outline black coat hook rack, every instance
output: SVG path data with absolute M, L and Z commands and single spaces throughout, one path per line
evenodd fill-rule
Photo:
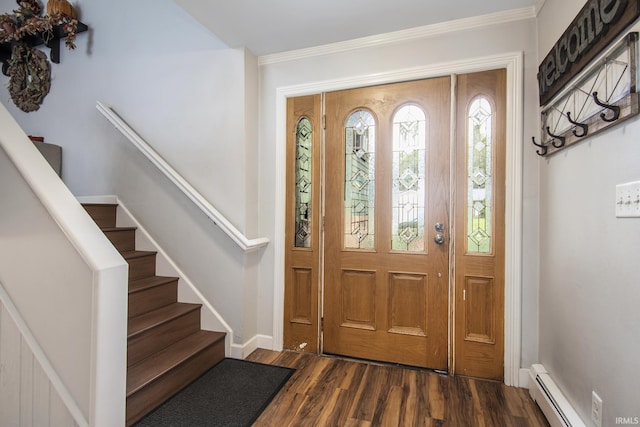
M 620 107 L 616 105 L 612 105 L 602 102 L 598 97 L 598 92 L 595 90 L 592 94 L 595 103 L 600 106 L 604 108 L 613 112 L 613 117 L 607 118 L 604 112 L 600 114 L 602 120 L 609 123 L 614 122 L 619 119 L 620 115 Z
M 554 99 L 541 108 L 541 142 L 537 143 L 535 135 L 532 139 L 536 154 L 545 157 L 567 148 L 640 113 L 640 96 L 637 89 L 639 60 L 638 49 L 638 32 L 631 32 L 616 45 L 607 51 L 604 58 L 588 65 L 583 73 Z
M 552 146 L 555 148 L 560 148 L 564 146 L 567 139 L 563 136 L 553 134 L 550 130 L 550 126 L 547 126 L 546 129 L 547 134 L 553 139 L 550 141 Z M 560 143 L 556 144 L 556 140 L 560 141 L 558 142 Z
M 577 132 L 576 128 L 575 127 L 572 131 L 573 135 L 579 138 L 585 137 L 588 133 L 589 128 L 587 124 L 581 123 L 576 121 L 571 118 L 571 112 L 567 112 L 566 114 L 568 121 L 577 127 L 581 129 L 581 133 Z
M 536 146 L 541 148 L 535 151 L 540 156 L 544 156 L 547 154 L 548 148 L 546 144 L 538 144 L 535 139 L 535 135 L 533 138 L 532 136 L 532 143 Z

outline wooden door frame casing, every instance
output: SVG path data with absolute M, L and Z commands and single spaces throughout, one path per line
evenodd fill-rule
M 513 52 L 498 55 L 418 67 L 381 74 L 359 76 L 298 85 L 277 87 L 275 96 L 276 128 L 276 160 L 274 254 L 274 297 L 272 349 L 281 351 L 283 342 L 285 248 L 286 143 L 286 101 L 288 97 L 314 94 L 357 87 L 458 74 L 503 68 L 507 69 L 506 172 L 505 249 L 504 363 L 504 384 L 519 387 L 522 330 L 521 326 L 522 240 L 522 182 L 524 85 L 523 80 L 523 52 Z

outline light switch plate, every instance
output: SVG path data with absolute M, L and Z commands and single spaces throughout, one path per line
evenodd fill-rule
M 640 181 L 631 182 L 617 185 L 616 188 L 616 217 L 640 217 Z

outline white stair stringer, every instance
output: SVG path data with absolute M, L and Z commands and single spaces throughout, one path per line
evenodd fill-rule
M 86 196 L 76 198 L 82 203 L 101 203 L 118 204 L 118 210 L 116 219 L 118 227 L 136 227 L 136 249 L 141 250 L 156 251 L 156 270 L 159 275 L 178 277 L 178 298 L 179 302 L 202 304 L 201 317 L 201 328 L 205 330 L 226 332 L 225 347 L 225 355 L 229 357 L 241 358 L 232 346 L 233 340 L 233 330 L 206 298 L 202 294 L 188 277 L 173 261 L 153 238 L 139 223 L 117 196 Z

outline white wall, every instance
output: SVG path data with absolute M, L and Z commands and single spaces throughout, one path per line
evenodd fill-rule
M 255 315 L 244 316 L 246 310 L 255 312 L 255 292 L 244 292 L 244 286 L 255 288 L 255 274 L 246 274 L 244 254 L 138 153 L 120 135 L 94 107 L 97 100 L 113 107 L 143 138 L 237 227 L 251 238 L 257 237 L 256 205 L 250 199 L 257 191 L 257 59 L 245 49 L 230 49 L 171 0 L 112 1 L 106 2 L 79 0 L 73 2 L 90 31 L 77 36 L 77 50 L 69 51 L 62 47 L 61 64 L 52 64 L 52 88 L 39 111 L 27 114 L 14 107 L 7 91 L 0 90 L 0 99 L 29 134 L 45 136 L 47 142 L 63 146 L 63 179 L 76 196 L 117 195 L 234 329 L 237 344 L 256 333 Z M 0 11 L 10 11 L 17 6 L 10 0 L 0 0 Z M 4 87 L 9 78 L 2 76 L 0 81 Z
M 588 425 L 592 425 L 590 419 L 592 389 L 603 399 L 603 426 L 614 426 L 616 417 L 640 417 L 639 371 L 640 337 L 640 311 L 637 306 L 640 299 L 640 219 L 615 218 L 615 185 L 621 183 L 640 180 L 640 120 L 634 118 L 540 162 L 541 233 L 540 260 L 540 360 Z M 539 57 L 543 58 L 585 4 L 585 0 L 547 0 L 539 16 Z
M 357 86 L 359 78 L 409 69 L 512 52 L 524 52 L 524 106 L 525 118 L 524 135 L 528 136 L 534 133 L 537 125 L 536 108 L 537 93 L 535 80 L 536 64 L 535 22 L 532 18 L 515 22 L 395 43 L 278 62 L 265 61 L 261 75 L 261 122 L 260 171 L 260 227 L 273 243 L 267 248 L 260 265 L 260 296 L 259 316 L 260 334 L 273 335 L 273 301 L 274 289 L 283 283 L 274 283 L 274 269 L 283 269 L 282 265 L 275 264 L 275 248 L 284 243 L 274 224 L 283 220 L 275 217 L 278 207 L 273 196 L 277 191 L 277 178 L 282 171 L 276 170 L 278 142 L 276 138 L 276 91 L 280 88 L 313 86 L 328 81 L 347 81 L 349 86 Z M 523 196 L 525 212 L 524 217 L 523 250 L 525 261 L 522 282 L 523 301 L 522 320 L 522 366 L 528 366 L 537 360 L 538 334 L 537 302 L 538 286 L 537 263 L 538 243 L 538 199 L 538 168 L 536 155 L 530 150 L 525 150 Z

